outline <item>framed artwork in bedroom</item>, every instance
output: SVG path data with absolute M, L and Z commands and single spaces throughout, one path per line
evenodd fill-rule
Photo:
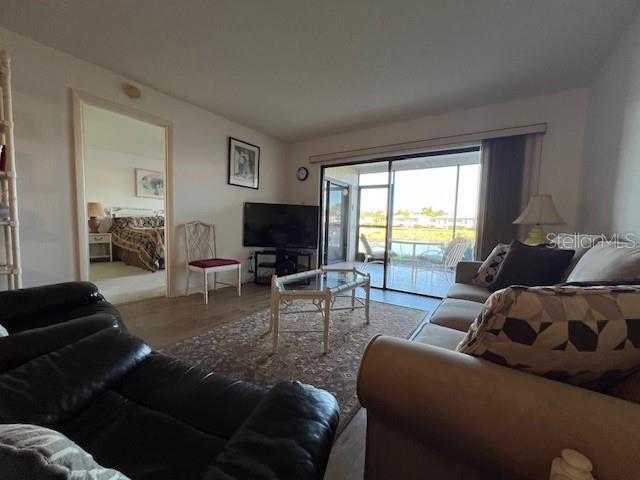
M 137 197 L 142 197 L 160 199 L 164 199 L 164 173 L 160 171 L 141 169 L 135 168 L 136 194 Z
M 248 188 L 259 189 L 259 175 L 260 147 L 248 143 L 229 136 L 228 184 Z

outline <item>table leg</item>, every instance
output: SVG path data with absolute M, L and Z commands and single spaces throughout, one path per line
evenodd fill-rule
M 370 322 L 369 314 L 370 298 L 370 281 L 366 283 L 365 290 L 365 319 L 365 323 L 368 325 Z
M 279 331 L 279 315 L 280 303 L 279 299 L 278 299 L 272 314 L 273 318 L 272 320 L 273 324 L 273 353 L 278 353 Z
M 355 304 L 356 288 L 354 288 L 351 293 L 351 310 L 353 311 L 355 308 Z
M 272 292 L 271 299 L 270 311 L 269 320 L 269 324 L 268 328 L 267 333 L 271 333 L 273 330 L 273 324 L 275 308 L 275 298 Z
M 327 295 L 324 299 L 324 328 L 323 349 L 323 353 L 327 354 L 329 350 L 329 334 L 331 303 L 331 297 Z

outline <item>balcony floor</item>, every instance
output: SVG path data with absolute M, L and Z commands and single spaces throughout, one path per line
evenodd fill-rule
M 387 270 L 387 283 L 386 287 L 389 289 L 403 291 L 409 293 L 432 296 L 441 298 L 445 296 L 449 288 L 453 283 L 454 276 L 453 272 L 438 270 L 432 272 L 422 267 L 414 269 L 410 264 L 396 264 L 392 263 Z M 371 285 L 374 287 L 382 288 L 383 284 L 383 265 L 378 263 L 373 263 L 365 264 L 362 262 L 342 262 L 329 265 L 335 268 L 356 268 L 371 275 Z

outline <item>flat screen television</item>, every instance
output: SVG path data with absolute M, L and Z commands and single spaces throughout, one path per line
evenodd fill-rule
M 246 202 L 244 206 L 243 225 L 243 246 L 248 247 L 257 247 L 281 249 L 293 249 L 297 248 L 316 249 L 318 241 L 318 218 L 319 206 L 313 206 L 282 204 L 254 203 Z

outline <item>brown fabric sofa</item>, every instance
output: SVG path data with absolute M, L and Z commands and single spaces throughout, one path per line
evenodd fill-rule
M 565 448 L 573 448 L 589 456 L 596 467 L 595 476 L 600 480 L 640 478 L 640 462 L 636 459 L 640 448 L 640 400 L 640 372 L 628 377 L 606 394 L 599 393 L 500 366 L 478 358 L 456 352 L 456 348 L 491 292 L 470 283 L 481 262 L 461 262 L 457 268 L 455 282 L 447 296 L 412 342 L 389 337 L 378 337 L 370 343 L 363 357 L 358 380 L 358 396 L 367 413 L 365 479 L 401 478 L 406 480 L 424 478 L 477 480 L 482 479 L 548 479 L 551 460 Z

